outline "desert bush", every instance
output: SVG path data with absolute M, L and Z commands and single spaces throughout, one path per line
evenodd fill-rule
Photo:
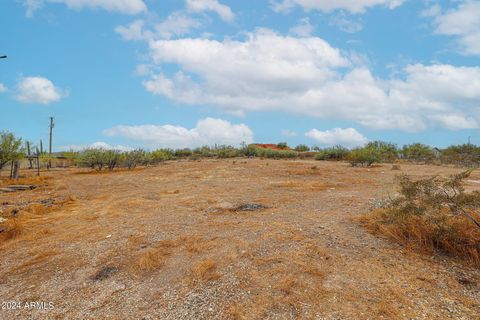
M 282 149 L 286 149 L 288 148 L 288 144 L 285 142 L 281 142 L 276 145 L 278 147 L 276 148 Z
M 392 162 L 397 159 L 399 154 L 397 146 L 393 143 L 381 141 L 372 141 L 367 144 L 364 148 L 369 150 L 370 153 L 375 155 L 379 162 Z
M 80 166 L 88 167 L 92 169 L 95 169 L 99 171 L 102 170 L 105 165 L 105 160 L 103 156 L 103 150 L 101 149 L 84 149 L 80 154 L 80 155 L 77 160 L 77 164 Z
M 383 234 L 408 246 L 432 252 L 437 251 L 466 260 L 480 267 L 480 217 L 477 212 L 480 207 L 480 191 L 466 193 L 463 186 L 463 180 L 471 174 L 471 170 L 451 176 L 447 180 L 434 177 L 414 181 L 410 177 L 403 175 L 398 178 L 399 184 L 399 196 L 384 202 L 382 206 L 362 218 L 362 222 L 373 232 Z
M 259 149 L 259 148 L 252 144 L 245 146 L 240 150 L 240 154 L 247 157 L 253 157 L 257 156 L 257 149 Z
M 104 162 L 104 165 L 109 169 L 107 170 L 113 171 L 115 167 L 119 164 L 122 159 L 122 155 L 119 151 L 115 150 L 102 150 L 102 154 Z
M 295 151 L 300 152 L 306 152 L 310 151 L 310 148 L 306 145 L 304 144 L 300 144 L 295 147 Z
M 172 160 L 174 157 L 174 151 L 170 149 L 160 149 L 147 153 L 146 158 L 148 162 L 148 164 L 153 165 L 155 165 L 165 161 Z
M 426 145 L 419 143 L 415 143 L 408 145 L 404 145 L 401 151 L 401 153 L 404 159 L 416 161 L 429 161 L 435 158 L 435 156 L 434 152 L 432 148 Z
M 477 167 L 480 163 L 480 147 L 472 144 L 465 144 L 461 145 L 453 145 L 441 151 L 441 159 L 442 163 L 454 164 L 460 166 L 467 166 L 471 167 L 473 166 Z
M 183 148 L 185 149 L 178 149 L 174 151 L 174 156 L 177 158 L 187 158 L 192 156 L 193 154 L 192 150 L 188 148 Z
M 299 154 L 295 151 L 291 150 L 276 150 L 261 148 L 256 148 L 255 152 L 255 156 L 257 157 L 273 159 L 292 159 L 296 158 Z
M 240 150 L 237 149 L 231 146 L 219 146 L 215 151 L 215 153 L 218 158 L 232 158 L 240 156 L 241 154 Z
M 372 149 L 363 147 L 364 148 L 357 148 L 350 151 L 346 157 L 346 159 L 350 162 L 351 166 L 355 167 L 359 166 L 368 167 L 375 163 L 380 162 L 380 158 L 378 154 L 373 150 Z
M 203 146 L 195 149 L 192 151 L 193 154 L 199 157 L 206 158 L 210 158 L 215 156 L 215 151 L 211 148 L 207 146 Z
M 130 170 L 135 168 L 136 166 L 140 164 L 145 163 L 146 159 L 146 153 L 145 151 L 141 149 L 137 149 L 137 150 L 130 151 L 123 153 L 122 157 L 122 161 L 126 167 Z
M 346 148 L 343 147 L 339 145 L 336 145 L 336 146 L 329 148 L 322 149 L 318 149 L 318 152 L 315 157 L 316 160 L 337 160 L 335 161 L 345 160 L 348 155 L 350 151 Z
M 22 148 L 22 139 L 16 138 L 14 134 L 8 132 L 2 131 L 0 134 L 0 169 L 2 169 L 8 162 L 13 161 L 19 160 L 24 156 L 24 151 Z

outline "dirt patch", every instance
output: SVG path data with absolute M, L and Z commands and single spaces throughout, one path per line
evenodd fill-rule
M 77 174 L 76 170 L 68 169 L 48 172 L 51 178 L 40 188 L 22 193 L 0 194 L 1 214 L 6 221 L 19 224 L 8 240 L 0 239 L 0 261 L 0 295 L 4 301 L 52 301 L 56 308 L 40 313 L 24 310 L 0 311 L 0 318 L 13 319 L 49 318 L 188 319 L 414 319 L 477 319 L 480 312 L 478 297 L 480 271 L 439 255 L 425 256 L 370 234 L 353 220 L 369 210 L 369 202 L 395 190 L 395 172 L 387 165 L 371 168 L 352 168 L 346 163 L 307 161 L 265 161 L 250 158 L 244 165 L 232 165 L 232 160 L 183 161 L 146 169 L 99 174 Z M 444 176 L 461 171 L 450 167 L 412 165 L 404 163 L 401 171 L 416 177 L 439 175 Z M 478 191 L 480 184 L 470 182 L 469 188 Z M 480 180 L 480 172 L 474 172 L 471 181 Z M 13 215 L 7 211 L 15 208 L 19 211 Z

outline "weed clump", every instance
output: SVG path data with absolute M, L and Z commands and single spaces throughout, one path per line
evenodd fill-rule
M 362 223 L 373 232 L 382 234 L 407 246 L 429 252 L 440 252 L 469 262 L 480 267 L 480 216 L 478 212 L 480 205 L 480 192 L 476 191 L 469 193 L 465 192 L 462 181 L 471 174 L 472 169 L 452 176 L 445 180 L 438 177 L 432 177 L 415 181 L 405 175 L 398 176 L 400 196 L 384 201 L 370 213 L 361 218 Z

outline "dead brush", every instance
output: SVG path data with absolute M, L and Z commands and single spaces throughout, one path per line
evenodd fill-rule
M 21 222 L 18 218 L 8 218 L 7 221 L 2 224 L 0 224 L 0 242 L 4 242 L 18 237 L 24 232 L 24 228 L 22 223 Z
M 206 282 L 218 279 L 220 276 L 217 271 L 217 263 L 212 259 L 207 259 L 198 263 L 192 267 L 192 273 L 195 279 L 197 279 Z
M 452 176 L 446 180 L 435 177 L 414 181 L 405 175 L 398 177 L 400 189 L 400 196 L 385 202 L 383 207 L 376 208 L 370 213 L 361 217 L 361 222 L 372 232 L 382 234 L 408 247 L 431 253 L 440 252 L 464 260 L 480 268 L 480 216 L 477 211 L 480 207 L 480 192 L 476 191 L 470 193 L 466 193 L 463 186 L 463 180 L 473 172 L 469 170 Z
M 136 258 L 136 259 L 130 268 L 133 273 L 139 275 L 146 274 L 157 270 L 164 266 L 168 258 L 171 254 L 176 245 L 173 241 L 163 241 L 155 246 L 155 247 L 147 249 L 141 252 Z

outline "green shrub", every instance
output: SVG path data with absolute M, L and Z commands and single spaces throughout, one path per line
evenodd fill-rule
M 442 163 L 455 164 L 455 165 L 471 167 L 473 166 L 477 167 L 480 162 L 480 147 L 472 144 L 465 144 L 461 145 L 455 145 L 451 146 L 446 149 L 442 150 L 441 155 L 441 159 Z
M 162 162 L 173 159 L 174 157 L 174 151 L 170 149 L 158 149 L 147 154 L 148 164 L 153 165 L 155 165 Z
M 392 162 L 397 159 L 399 154 L 398 149 L 396 145 L 392 143 L 381 141 L 374 141 L 368 143 L 364 148 L 369 150 L 370 154 L 375 154 L 375 158 L 380 162 Z
M 276 145 L 278 147 L 276 148 L 282 149 L 286 149 L 288 148 L 288 144 L 285 142 L 281 142 Z
M 77 160 L 77 164 L 81 166 L 89 167 L 93 169 L 95 169 L 99 171 L 102 170 L 105 165 L 104 150 L 100 149 L 84 149 L 80 154 L 80 155 Z
M 334 160 L 336 161 L 345 160 L 350 151 L 346 148 L 343 147 L 339 145 L 336 145 L 336 146 L 329 148 L 322 149 L 318 149 L 317 148 L 318 152 L 315 157 L 316 160 Z
M 366 167 L 370 166 L 374 163 L 380 162 L 380 159 L 378 153 L 374 150 L 370 148 L 362 147 L 364 148 L 357 148 L 350 151 L 346 158 L 350 163 L 353 167 L 359 166 L 363 166 Z
M 23 159 L 24 151 L 22 147 L 22 138 L 16 138 L 13 133 L 6 132 L 2 131 L 0 134 L 0 169 L 2 169 L 8 162 Z
M 218 158 L 232 158 L 237 157 L 242 154 L 241 153 L 240 150 L 237 149 L 231 146 L 219 146 L 215 151 L 215 153 Z
M 300 144 L 295 147 L 295 151 L 300 152 L 306 152 L 310 151 L 310 148 L 306 145 L 304 144 Z
M 124 164 L 129 170 L 134 168 L 138 165 L 144 163 L 149 165 L 149 161 L 145 161 L 147 160 L 147 155 L 145 151 L 141 149 L 136 149 L 138 150 L 135 150 L 123 153 L 122 157 L 122 161 Z
M 185 149 L 178 149 L 174 151 L 174 156 L 177 158 L 187 158 L 192 156 L 193 154 L 192 150 L 188 148 L 183 148 Z
M 405 145 L 403 147 L 401 153 L 405 159 L 409 160 L 418 161 L 429 161 L 435 158 L 435 156 L 434 152 L 432 148 L 426 145 L 419 143 L 413 143 L 415 144 Z

